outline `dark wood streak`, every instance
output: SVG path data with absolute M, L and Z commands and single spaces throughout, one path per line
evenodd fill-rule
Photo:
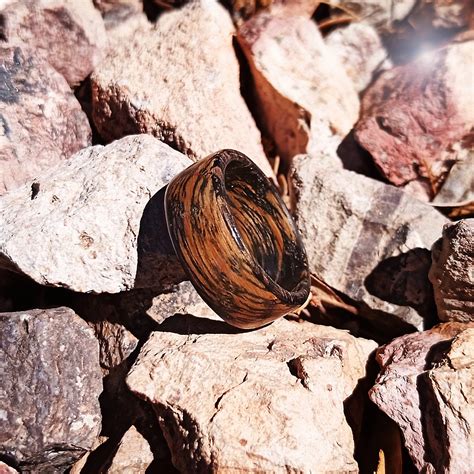
M 246 329 L 260 327 L 300 307 L 308 299 L 310 288 L 309 274 L 306 254 L 300 237 L 288 211 L 273 185 L 248 157 L 235 150 L 222 150 L 192 165 L 177 176 L 168 184 L 166 196 L 166 211 L 169 233 L 177 254 L 198 292 L 210 307 L 231 325 Z

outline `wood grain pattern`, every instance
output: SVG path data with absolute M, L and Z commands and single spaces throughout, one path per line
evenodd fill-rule
M 166 194 L 166 213 L 169 233 L 177 254 L 198 292 L 210 307 L 231 325 L 246 329 L 260 327 L 296 309 L 305 303 L 310 291 L 309 275 L 306 255 L 303 245 L 289 213 L 273 185 L 248 157 L 234 150 L 222 150 L 192 165 L 177 176 L 169 183 Z

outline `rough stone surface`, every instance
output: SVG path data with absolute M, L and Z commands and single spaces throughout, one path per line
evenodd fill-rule
M 396 335 L 414 328 L 421 329 L 433 322 L 435 311 L 431 286 L 428 279 L 431 258 L 429 250 L 442 231 L 443 226 L 448 220 L 432 207 L 413 198 L 396 188 L 347 170 L 340 170 L 310 156 L 302 156 L 295 158 L 291 176 L 291 189 L 295 217 L 306 247 L 311 271 L 328 285 L 361 304 L 361 314 L 371 319 L 390 334 Z
M 96 336 L 99 341 L 100 351 L 100 363 L 102 368 L 106 369 L 110 369 L 119 365 L 130 356 L 137 346 L 138 340 L 135 336 L 122 325 L 105 320 L 94 324 L 94 328 Z
M 376 165 L 387 179 L 395 185 L 403 185 L 413 180 L 430 181 L 437 181 L 443 177 L 451 164 L 459 158 L 461 152 L 454 146 L 465 141 L 465 146 L 469 146 L 469 136 L 474 125 L 474 96 L 471 91 L 474 85 L 471 65 L 474 52 L 474 41 L 465 41 L 421 56 L 415 61 L 404 66 L 397 67 L 383 73 L 364 95 L 361 117 L 356 127 L 355 136 L 358 141 L 372 156 Z
M 473 10 L 473 6 L 471 0 L 422 0 L 417 2 L 417 5 L 408 17 L 411 25 L 418 29 L 445 28 L 462 28 L 468 26 Z
M 474 150 L 471 150 L 465 159 L 454 164 L 449 173 L 441 188 L 433 200 L 433 203 L 438 206 L 454 205 L 474 201 Z
M 121 474 L 126 472 L 131 473 L 145 473 L 147 468 L 153 461 L 153 455 L 149 445 L 145 438 L 140 434 L 133 425 L 124 435 L 119 445 L 118 449 L 113 458 L 110 466 L 107 470 L 107 474 Z
M 335 54 L 325 43 L 315 23 L 309 18 L 302 16 L 288 16 L 285 9 L 274 8 L 271 12 L 263 12 L 252 18 L 239 29 L 238 40 L 249 62 L 255 85 L 256 100 L 262 124 L 268 135 L 274 139 L 279 155 L 286 160 L 290 160 L 295 155 L 313 150 L 323 150 L 329 147 L 335 150 L 342 139 L 351 129 L 358 118 L 359 108 L 359 100 L 353 84 Z
M 382 67 L 386 68 L 391 63 L 387 59 L 388 54 L 376 29 L 367 23 L 352 23 L 350 25 L 336 29 L 328 34 L 325 39 L 326 44 L 333 50 L 339 59 L 358 92 L 363 91 L 372 81 L 374 73 L 378 72 Z
M 429 273 L 429 277 L 433 285 L 436 304 L 438 309 L 438 318 L 443 321 L 456 321 L 463 322 L 474 321 L 474 219 L 470 218 L 447 226 L 443 229 L 443 237 L 434 244 L 432 250 L 432 258 L 433 262 Z
M 36 52 L 31 50 L 0 45 L 0 194 L 26 183 L 31 182 L 36 175 L 62 161 L 91 142 L 91 131 L 87 118 L 63 77 L 48 64 L 36 56 Z
M 172 454 L 173 463 L 180 472 L 250 472 L 357 472 L 357 465 L 353 457 L 353 440 L 351 431 L 344 416 L 344 402 L 364 376 L 367 359 L 376 346 L 375 342 L 356 338 L 343 331 L 306 322 L 293 322 L 282 319 L 262 329 L 239 334 L 216 334 L 193 332 L 192 326 L 189 333 L 153 332 L 127 377 L 127 384 L 133 392 L 153 404 Z
M 0 341 L 2 384 L 0 392 L 0 454 L 14 459 L 22 471 L 45 472 L 56 472 L 55 469 L 66 468 L 91 448 L 101 426 L 99 399 L 102 389 L 102 375 L 100 370 L 98 345 L 92 330 L 69 308 L 62 307 L 53 309 L 0 314 L 0 327 L 2 336 Z
M 188 281 L 184 281 L 167 292 L 162 293 L 153 298 L 151 307 L 147 310 L 147 314 L 155 321 L 160 324 L 170 317 L 176 314 L 180 314 L 191 315 L 221 321 L 221 319 L 202 299 L 197 292 L 192 284 Z
M 264 154 L 258 129 L 240 93 L 239 66 L 232 44 L 234 29 L 229 15 L 223 7 L 213 0 L 205 0 L 191 3 L 178 10 L 162 14 L 153 28 L 148 27 L 123 41 L 100 65 L 92 75 L 93 111 L 94 121 L 101 135 L 108 141 L 132 133 L 150 133 L 196 160 L 223 148 L 234 148 L 246 154 L 270 176 L 273 172 Z
M 157 287 L 184 279 L 184 274 L 173 251 L 166 228 L 163 205 L 164 187 L 172 177 L 189 165 L 190 159 L 148 135 L 126 137 L 107 146 L 94 146 L 82 150 L 55 169 L 37 179 L 39 192 L 32 194 L 30 187 L 19 188 L 0 198 L 0 266 L 25 274 L 41 284 L 68 288 L 80 292 L 105 292 L 114 293 L 138 287 Z
M 73 86 L 78 84 L 88 76 L 101 59 L 103 50 L 106 44 L 106 35 L 103 21 L 99 11 L 95 9 L 92 0 L 28 0 L 12 1 L 7 0 L 6 4 L 1 13 L 1 32 L 4 39 L 12 45 L 26 45 L 35 51 L 35 55 L 44 59 L 67 79 L 69 84 Z
M 143 4 L 142 0 L 93 0 L 94 5 L 102 14 L 105 18 L 105 22 L 107 22 L 107 19 L 113 17 L 118 18 L 122 18 L 127 15 L 135 12 L 139 12 L 143 10 Z
M 467 473 L 472 471 L 472 463 L 474 459 L 474 400 L 473 395 L 474 353 L 474 324 L 446 323 L 422 333 L 410 334 L 399 338 L 378 350 L 377 357 L 381 370 L 375 385 L 369 393 L 371 400 L 398 424 L 402 432 L 405 445 L 415 465 L 419 472 Z

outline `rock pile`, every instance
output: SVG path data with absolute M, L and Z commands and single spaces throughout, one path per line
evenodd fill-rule
M 265 1 L 169 0 L 5 0 L 0 7 L 0 405 L 0 473 L 179 472 L 421 472 L 468 473 L 474 471 L 474 404 L 472 385 L 474 366 L 474 148 L 473 29 L 470 1 L 335 2 L 323 8 L 315 0 Z M 245 152 L 275 184 L 293 216 L 306 247 L 313 286 L 309 306 L 257 330 L 243 331 L 228 325 L 205 304 L 188 279 L 168 236 L 164 204 L 167 183 L 190 164 L 224 147 Z

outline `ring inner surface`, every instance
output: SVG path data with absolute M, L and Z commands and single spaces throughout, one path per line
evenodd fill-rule
M 254 170 L 253 165 L 240 161 L 231 161 L 226 167 L 224 175 L 225 181 L 227 204 L 243 242 L 252 255 L 255 261 L 276 284 L 290 292 L 297 286 L 306 270 L 306 258 L 305 253 L 285 205 L 270 182 L 263 174 Z

